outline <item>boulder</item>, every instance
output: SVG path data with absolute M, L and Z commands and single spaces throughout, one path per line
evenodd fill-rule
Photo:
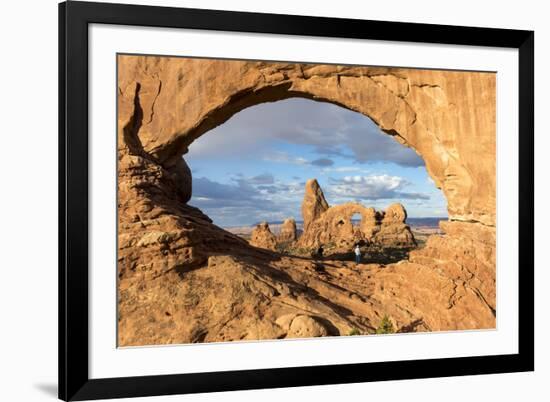
M 373 238 L 373 243 L 382 247 L 389 248 L 412 248 L 416 246 L 416 241 L 413 234 L 408 225 L 404 224 L 398 224 L 386 225 L 382 224 L 380 229 Z
M 314 318 L 310 316 L 306 315 L 298 315 L 291 322 L 287 336 L 294 338 L 308 338 L 315 337 L 328 336 L 329 333 L 324 325 Z

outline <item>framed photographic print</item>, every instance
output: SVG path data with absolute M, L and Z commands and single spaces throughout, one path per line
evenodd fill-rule
M 533 200 L 534 32 L 527 31 L 68 1 L 59 5 L 59 45 L 60 125 L 59 397 L 64 401 L 526 371 L 534 370 L 534 323 Z

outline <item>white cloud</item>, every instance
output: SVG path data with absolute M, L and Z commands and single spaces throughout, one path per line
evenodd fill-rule
M 264 220 L 270 221 L 279 220 L 295 215 L 299 211 L 303 195 L 303 185 L 296 183 L 288 184 L 276 181 L 269 172 L 253 177 L 233 177 L 230 184 L 217 182 L 204 177 L 193 177 L 193 196 L 188 204 L 197 207 L 207 214 L 217 224 L 221 226 L 237 226 L 245 224 L 252 224 Z
M 264 149 L 274 141 L 282 141 L 287 143 L 311 146 L 324 159 L 333 156 L 347 158 L 361 164 L 384 161 L 391 162 L 408 167 L 424 166 L 422 159 L 412 150 L 400 144 L 388 135 L 384 133 L 367 117 L 335 105 L 303 99 L 294 98 L 277 102 L 260 104 L 246 109 L 236 114 L 225 123 L 215 128 L 201 137 L 191 144 L 186 159 L 209 157 L 213 158 L 231 154 L 256 157 L 258 151 Z M 300 164 L 308 164 L 307 159 L 274 154 L 268 156 L 267 160 Z
M 334 172 L 335 173 L 359 172 L 366 172 L 366 170 L 361 168 L 357 166 L 343 166 L 339 167 L 328 167 L 323 169 L 323 172 L 328 173 Z
M 308 160 L 302 157 L 296 157 L 292 156 L 285 152 L 279 151 L 274 151 L 264 155 L 263 159 L 264 161 L 282 163 L 287 163 L 299 165 L 306 165 L 310 163 Z
M 350 176 L 346 176 L 340 179 L 331 178 L 328 192 L 332 197 L 341 198 L 349 198 L 359 200 L 399 199 L 415 199 L 426 200 L 430 198 L 428 195 L 420 193 L 405 192 L 404 189 L 409 183 L 401 177 L 382 174 L 384 175 L 374 175 L 362 176 L 358 175 Z

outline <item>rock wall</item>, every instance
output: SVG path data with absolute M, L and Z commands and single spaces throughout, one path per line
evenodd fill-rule
M 169 272 L 179 272 L 191 269 L 206 263 L 208 256 L 217 252 L 227 252 L 227 249 L 239 249 L 247 245 L 246 241 L 213 225 L 211 220 L 199 210 L 182 202 L 184 198 L 180 192 L 179 182 L 174 180 L 173 174 L 153 161 L 146 155 L 133 155 L 119 148 L 118 205 L 118 274 L 121 279 L 152 279 Z
M 453 283 L 460 290 L 453 299 L 458 300 L 467 293 L 474 294 L 482 304 L 486 306 L 496 318 L 496 234 L 494 229 L 483 225 L 460 222 L 452 222 L 440 221 L 440 227 L 446 235 L 433 235 L 429 237 L 426 246 L 419 250 L 415 250 L 410 253 L 409 261 L 434 269 L 452 279 Z

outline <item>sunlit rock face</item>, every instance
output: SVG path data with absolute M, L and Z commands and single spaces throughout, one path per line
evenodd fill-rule
M 416 246 L 416 242 L 410 228 L 406 223 L 407 213 L 403 205 L 399 203 L 394 203 L 387 208 L 384 212 L 380 227 L 373 238 L 373 242 L 385 247 L 403 247 L 408 248 Z
M 311 223 L 318 219 L 329 207 L 329 206 L 319 185 L 316 179 L 311 179 L 306 182 L 304 196 L 301 209 L 303 221 L 304 231 L 307 231 Z
M 277 238 L 278 241 L 282 243 L 289 242 L 293 242 L 297 240 L 298 236 L 296 221 L 292 218 L 288 218 L 282 223 L 281 230 Z
M 327 204 L 322 190 L 315 179 L 306 181 L 302 211 L 304 222 L 304 231 L 298 241 L 298 246 L 314 249 L 320 246 L 325 246 L 329 245 L 343 251 L 349 250 L 357 244 L 373 244 L 389 248 L 413 248 L 416 244 L 412 231 L 406 223 L 407 215 L 404 206 L 398 203 L 392 204 L 384 211 L 377 211 L 371 207 L 366 207 L 359 203 L 353 202 L 332 206 Z M 361 217 L 359 224 L 355 225 L 351 218 L 357 215 Z
M 412 331 L 495 327 L 496 120 L 496 75 L 491 73 L 424 70 L 409 69 L 130 56 L 119 55 L 118 60 L 118 213 L 119 345 L 289 337 L 296 333 L 343 334 L 353 326 L 368 333 L 375 326 L 378 314 L 390 314 L 395 324 Z M 305 262 L 259 249 L 215 226 L 203 212 L 186 204 L 192 195 L 191 172 L 182 158 L 191 142 L 248 106 L 292 97 L 302 97 L 336 104 L 368 116 L 397 141 L 414 149 L 425 161 L 427 171 L 448 201 L 449 222 L 442 225 L 445 235 L 432 236 L 424 249 L 412 253 L 409 261 L 390 265 L 365 277 L 351 273 L 333 279 L 335 287 L 328 290 Z M 312 329 L 294 332 L 276 321 L 283 314 L 303 315 L 304 309 L 316 314 L 305 320 Z M 298 285 L 307 275 L 310 288 L 319 285 L 317 298 Z M 284 308 L 273 301 L 287 296 L 301 301 Z M 324 299 L 345 306 L 346 316 L 327 306 Z M 342 288 L 355 281 L 359 284 L 344 297 Z M 246 289 L 237 287 L 236 280 L 246 283 Z M 223 327 L 214 322 L 232 319 Z
M 262 222 L 255 227 L 251 234 L 251 238 L 250 243 L 252 246 L 269 250 L 275 250 L 277 242 L 275 235 L 271 231 L 267 222 Z

